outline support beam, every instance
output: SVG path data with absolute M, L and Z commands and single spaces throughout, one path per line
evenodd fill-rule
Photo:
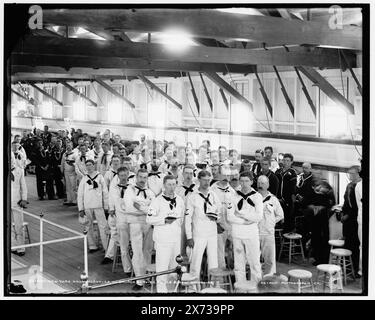
M 358 90 L 362 97 L 362 87 L 357 77 L 352 69 L 349 64 L 345 52 L 344 52 L 341 50 L 339 50 L 339 51 L 341 55 L 344 59 L 345 63 L 351 74 L 353 78 L 356 83 Z
M 44 73 L 47 67 L 56 67 L 60 71 L 55 73 L 81 73 L 73 68 L 86 68 L 83 73 L 103 75 L 122 75 L 133 70 L 177 71 L 212 72 L 223 72 L 238 73 L 253 73 L 256 68 L 254 65 L 244 65 L 208 63 L 199 63 L 172 61 L 151 61 L 147 59 L 125 59 L 113 57 L 96 57 L 74 56 L 52 55 L 28 54 L 21 54 L 13 53 L 11 57 L 12 73 L 17 72 L 28 72 L 21 69 L 14 70 L 22 67 L 35 73 Z
M 257 72 L 255 74 L 257 79 L 260 86 L 260 88 L 259 88 L 265 103 L 267 107 L 271 117 L 273 117 L 273 109 L 271 104 L 269 100 L 263 85 Z
M 234 98 L 241 103 L 248 106 L 249 107 L 252 112 L 253 110 L 253 106 L 251 102 L 249 101 L 244 97 L 236 90 L 223 79 L 221 77 L 214 73 L 205 73 L 206 76 L 213 82 L 222 89 L 224 90 Z
M 302 51 L 280 52 L 275 52 L 269 49 L 267 52 L 254 50 L 230 48 L 219 48 L 199 46 L 189 46 L 182 52 L 172 52 L 167 50 L 165 46 L 161 44 L 114 41 L 107 40 L 107 41 L 88 39 L 43 37 L 30 37 L 25 40 L 21 40 L 13 51 L 15 53 L 41 55 L 63 55 L 77 57 L 105 57 L 129 59 L 139 59 L 163 61 L 171 61 L 205 63 L 240 64 L 262 65 L 293 66 L 299 65 L 329 68 L 327 67 L 337 68 L 340 64 L 336 50 L 319 50 L 319 53 L 314 51 L 308 52 Z
M 213 104 L 211 98 L 207 89 L 206 83 L 205 82 L 201 73 L 199 73 L 204 89 L 205 94 L 209 105 L 210 107 L 212 113 L 213 111 Z
M 120 94 L 106 83 L 102 80 L 98 79 L 95 79 L 96 82 L 102 86 L 111 93 L 115 96 L 126 102 L 131 108 L 135 108 L 135 105 L 127 99 L 127 98 Z
M 194 86 L 189 72 L 187 73 L 191 88 L 191 90 L 195 103 L 197 110 L 199 116 L 200 114 L 200 107 L 199 100 L 198 100 Z
M 342 95 L 318 72 L 312 68 L 299 66 L 298 69 L 308 78 L 315 84 L 333 101 L 338 105 L 343 107 L 349 114 L 354 114 L 354 106 Z
M 165 92 L 148 79 L 143 75 L 139 75 L 138 78 L 151 88 L 151 89 L 156 91 L 167 99 L 180 109 L 182 110 L 182 105 L 175 100 Z
M 27 101 L 27 102 L 32 104 L 35 105 L 35 101 L 32 97 L 30 100 L 25 96 L 21 94 L 15 90 L 11 88 L 11 92 L 15 94 L 21 98 Z
M 229 109 L 229 104 L 224 92 L 222 88 L 219 88 L 219 91 L 223 100 L 224 103 L 227 109 L 228 111 Z
M 274 65 L 273 67 L 276 74 L 281 87 L 281 90 L 285 99 L 286 102 L 291 112 L 293 117 L 294 117 L 294 107 L 292 102 L 289 97 L 286 89 L 279 73 L 276 67 Z
M 362 29 L 358 27 L 347 26 L 342 29 L 330 29 L 329 25 L 307 21 L 293 20 L 288 20 L 281 18 L 256 15 L 251 16 L 238 14 L 234 14 L 211 9 L 134 9 L 130 10 L 108 9 L 97 10 L 93 9 L 86 10 L 70 9 L 66 10 L 52 9 L 43 9 L 43 22 L 46 24 L 88 27 L 93 26 L 104 28 L 110 26 L 117 29 L 144 32 L 162 32 L 173 26 L 178 29 L 187 30 L 193 36 L 217 39 L 243 39 L 268 43 L 287 44 L 310 44 L 358 50 L 362 50 Z
M 302 91 L 303 91 L 308 102 L 312 111 L 314 113 L 315 119 L 317 116 L 317 112 L 316 107 L 313 102 L 302 78 L 298 69 L 296 67 L 295 69 L 296 73 L 300 82 L 302 87 Z
M 50 99 L 54 101 L 60 105 L 61 106 L 63 106 L 63 103 L 62 102 L 58 100 L 54 97 L 46 92 L 35 84 L 33 83 L 27 83 L 31 86 L 40 92 L 44 95 L 48 97 Z
M 91 105 L 97 107 L 97 103 L 96 103 L 89 98 L 84 95 L 81 93 L 75 88 L 66 82 L 64 81 L 60 81 L 61 85 L 62 84 L 75 94 L 84 99 L 90 102 Z

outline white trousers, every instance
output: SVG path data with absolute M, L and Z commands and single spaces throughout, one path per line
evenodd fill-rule
M 105 251 L 107 247 L 107 238 L 105 230 L 106 230 L 107 223 L 103 208 L 97 208 L 95 209 L 87 209 L 86 208 L 85 213 L 89 221 L 89 227 L 87 236 L 89 249 L 97 249 L 97 246 L 94 239 L 93 228 L 93 221 L 96 219 L 98 223 L 99 232 L 103 248 L 104 248 Z
M 130 231 L 129 224 L 125 222 L 117 222 L 117 231 L 118 233 L 121 252 L 121 258 L 124 272 L 126 273 L 131 272 L 132 266 L 129 253 Z M 110 247 L 110 243 L 109 246 L 107 247 Z M 112 235 L 111 238 L 112 240 Z
M 249 264 L 251 273 L 251 280 L 255 281 L 257 282 L 261 280 L 260 248 L 259 237 L 258 235 L 248 239 L 243 239 L 233 238 L 234 258 L 234 270 L 235 274 L 236 282 L 241 282 L 246 281 L 246 262 Z
M 178 239 L 174 242 L 170 242 L 166 243 L 162 242 L 155 242 L 156 254 L 156 272 L 161 272 L 170 269 L 177 267 L 176 256 L 180 254 L 180 250 L 181 244 L 180 239 Z M 171 275 L 166 275 L 156 276 L 157 286 L 156 284 L 157 293 L 168 293 L 167 282 L 168 284 L 168 279 L 175 278 Z
M 74 170 L 72 173 L 65 170 L 64 173 L 66 190 L 67 198 L 67 202 L 70 203 L 77 203 L 77 175 Z
M 363 249 L 362 240 L 362 223 L 361 221 L 358 225 L 358 235 L 360 243 L 360 251 L 359 264 L 359 268 L 358 272 L 361 276 L 362 274 L 362 247 Z
M 275 239 L 274 235 L 260 235 L 259 240 L 260 238 L 260 244 L 261 254 L 263 258 L 264 262 L 263 267 L 263 272 L 266 276 L 268 274 L 272 274 L 276 273 L 276 258 Z
M 133 253 L 132 260 L 132 264 L 135 276 L 140 276 L 146 274 L 146 266 L 151 263 L 151 258 L 152 246 L 150 250 L 149 237 L 151 226 L 147 224 L 139 223 L 129 223 L 130 233 L 130 237 L 131 245 Z M 140 280 L 141 281 L 137 281 L 137 284 L 142 285 L 144 281 Z
M 217 252 L 218 254 L 217 243 L 218 245 L 217 235 L 205 238 L 203 237 L 193 237 L 194 243 L 193 251 L 192 256 L 192 261 L 190 267 L 190 273 L 194 274 L 200 280 L 200 274 L 203 255 L 206 248 L 207 250 L 207 255 L 208 269 L 213 269 L 218 267 L 218 257 Z
M 23 227 L 24 218 L 22 212 L 17 210 L 11 210 L 11 219 L 14 224 L 11 229 L 12 230 L 11 245 L 12 247 L 16 246 L 20 246 L 25 244 L 24 230 Z M 25 252 L 25 248 L 20 248 L 15 250 L 18 252 Z
M 227 268 L 226 263 L 225 256 L 226 258 L 226 243 L 229 238 L 230 244 L 231 247 L 232 245 L 232 243 L 229 231 L 227 230 L 222 233 L 217 235 L 218 241 L 218 267 L 223 269 Z
M 114 258 L 114 246 L 117 241 L 119 244 L 119 234 L 117 228 L 118 227 L 109 227 L 110 232 L 111 236 L 109 241 L 107 245 L 107 248 L 106 252 L 105 257 L 112 259 Z

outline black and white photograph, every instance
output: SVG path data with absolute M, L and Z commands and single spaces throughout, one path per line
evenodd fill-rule
M 215 297 L 278 296 L 361 297 L 369 295 L 369 181 L 370 89 L 369 85 L 370 5 L 365 3 L 341 4 L 287 3 L 232 3 L 202 4 L 175 3 L 141 4 L 7 3 L 3 5 L 4 29 L 3 96 L 3 248 L 4 296 L 9 297 L 51 296 L 66 297 L 177 297 L 182 296 Z

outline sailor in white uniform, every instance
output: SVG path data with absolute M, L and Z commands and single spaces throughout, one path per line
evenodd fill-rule
M 88 238 L 89 252 L 94 252 L 98 250 L 97 246 L 94 240 L 93 233 L 93 226 L 94 214 L 98 224 L 100 236 L 104 251 L 107 247 L 107 239 L 105 231 L 107 223 L 105 213 L 108 209 L 108 190 L 103 177 L 100 173 L 95 170 L 94 160 L 90 159 L 85 162 L 87 174 L 82 178 L 78 189 L 78 209 L 80 217 L 86 216 L 89 222 Z
M 262 196 L 251 187 L 254 179 L 252 172 L 244 172 L 240 174 L 241 191 L 237 191 L 237 196 L 235 204 L 235 210 L 228 211 L 228 220 L 232 225 L 233 248 L 234 254 L 234 269 L 236 280 L 236 282 L 241 282 L 246 281 L 246 262 L 249 264 L 251 273 L 251 281 L 258 282 L 262 277 L 260 259 L 260 248 L 258 224 L 263 216 L 263 209 Z
M 187 240 L 187 246 L 193 249 L 192 256 L 192 260 L 189 271 L 199 279 L 202 259 L 205 248 L 207 251 L 208 269 L 218 268 L 218 251 L 217 246 L 218 242 L 217 235 L 217 222 L 219 218 L 221 210 L 221 202 L 217 195 L 209 189 L 211 174 L 207 171 L 202 171 L 198 174 L 199 184 L 199 189 L 188 197 L 185 218 L 185 228 Z
M 76 153 L 73 150 L 73 143 L 70 141 L 66 141 L 66 152 L 63 154 L 61 162 L 61 168 L 65 181 L 66 192 L 67 196 L 67 200 L 63 205 L 77 205 L 77 174 L 75 168 Z
M 164 192 L 153 200 L 150 206 L 146 222 L 154 226 L 153 239 L 155 243 L 156 255 L 156 272 L 161 272 L 166 270 L 175 268 L 177 265 L 176 256 L 180 254 L 181 228 L 183 222 L 185 207 L 183 199 L 175 193 L 176 181 L 174 177 L 170 175 L 168 175 L 163 178 Z M 168 275 L 157 276 L 157 293 L 167 293 L 168 291 L 167 285 Z
M 265 275 L 272 274 L 276 273 L 276 260 L 275 237 L 275 226 L 279 221 L 283 220 L 284 216 L 283 210 L 278 199 L 272 193 L 268 191 L 269 185 L 269 179 L 264 175 L 258 176 L 257 184 L 257 188 L 258 192 L 262 195 L 263 200 L 263 216 L 262 220 L 258 224 L 260 240 L 260 244 L 261 254 L 264 260 L 263 267 L 263 271 Z
M 27 203 L 27 189 L 24 174 L 24 170 L 16 165 L 16 161 L 13 153 L 11 153 L 11 169 L 10 173 L 11 181 L 11 212 L 12 222 L 14 223 L 14 227 L 12 227 L 12 237 L 11 239 L 12 247 L 24 245 L 24 239 L 23 224 L 24 220 L 23 215 L 21 208 L 25 208 Z M 25 248 L 19 248 L 11 251 L 13 253 L 22 256 L 25 254 Z

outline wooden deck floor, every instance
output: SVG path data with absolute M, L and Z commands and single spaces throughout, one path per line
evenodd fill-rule
M 59 285 L 68 290 L 74 290 L 80 288 L 81 284 L 80 280 L 80 276 L 84 268 L 83 240 L 79 239 L 55 244 L 51 244 L 44 247 L 44 272 L 51 278 L 56 280 Z M 36 192 L 36 187 L 35 176 L 31 175 L 26 177 L 28 189 L 28 201 L 30 202 L 26 210 L 38 216 L 42 210 L 46 219 L 79 232 L 81 232 L 81 228 L 78 222 L 77 207 L 67 207 L 62 205 L 62 200 L 49 200 L 39 201 Z M 124 273 L 120 271 L 116 273 L 112 273 L 112 265 L 100 265 L 104 255 L 103 251 L 99 251 L 88 256 L 89 274 L 89 281 L 93 284 L 116 280 L 124 278 Z M 27 248 L 25 256 L 21 257 L 12 255 L 15 260 L 28 268 L 34 265 L 39 265 L 39 247 Z M 44 224 L 44 240 L 50 240 L 73 236 L 73 234 L 64 230 L 48 224 Z M 288 270 L 297 268 L 311 271 L 315 277 L 316 269 L 311 263 L 302 263 L 294 264 L 289 265 L 285 263 L 277 263 L 277 271 L 286 275 Z M 32 242 L 39 242 L 39 220 L 25 215 L 25 219 L 29 224 L 30 235 Z M 131 293 L 132 284 L 124 284 L 93 291 L 93 293 Z M 350 280 L 345 288 L 345 293 L 361 293 L 362 287 L 360 279 L 354 282 Z M 317 286 L 317 291 L 322 293 L 322 287 Z M 15 272 L 13 279 L 15 279 L 17 272 Z

